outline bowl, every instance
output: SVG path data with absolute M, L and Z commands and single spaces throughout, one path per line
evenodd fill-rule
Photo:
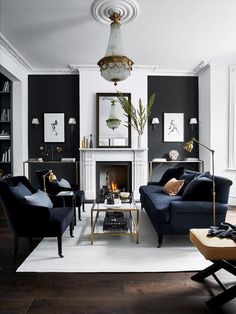
M 119 194 L 121 198 L 121 199 L 125 199 L 129 198 L 130 194 L 129 192 L 120 192 L 120 194 Z

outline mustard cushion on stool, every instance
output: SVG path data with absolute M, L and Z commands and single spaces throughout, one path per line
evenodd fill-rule
M 213 237 L 209 237 L 207 236 L 209 229 L 190 229 L 190 233 L 189 236 L 191 241 L 198 249 L 204 257 L 208 260 L 236 260 L 236 241 L 235 243 L 232 239 Z

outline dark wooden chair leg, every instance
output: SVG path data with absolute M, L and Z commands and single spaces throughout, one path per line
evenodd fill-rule
M 14 236 L 14 245 L 13 252 L 13 256 L 16 256 L 18 250 L 19 242 L 19 237 L 18 236 Z
M 216 308 L 230 301 L 236 297 L 236 285 L 232 286 L 234 287 L 229 288 L 225 291 L 224 291 L 216 296 L 211 298 L 211 299 L 206 302 L 206 305 L 212 308 Z
M 62 236 L 58 236 L 57 238 L 58 242 L 58 254 L 61 258 L 65 257 L 62 255 Z
M 192 276 L 191 279 L 195 281 L 201 281 L 207 277 L 213 274 L 222 268 L 221 264 L 219 263 L 215 263 L 206 268 L 200 271 Z
M 78 206 L 78 217 L 81 222 L 81 206 L 82 205 Z
M 74 228 L 74 224 L 75 223 L 71 222 L 70 227 L 70 236 L 73 237 L 74 237 L 73 232 Z
M 82 209 L 84 213 L 85 211 L 85 205 L 83 201 L 82 205 Z
M 158 234 L 158 248 L 160 248 L 162 244 L 163 240 L 163 235 L 162 234 Z

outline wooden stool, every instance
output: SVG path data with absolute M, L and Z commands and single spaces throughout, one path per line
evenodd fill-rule
M 219 279 L 214 273 L 221 269 L 224 269 L 232 274 L 236 276 L 236 243 L 232 239 L 213 237 L 208 237 L 207 234 L 210 229 L 190 229 L 190 239 L 193 244 L 201 253 L 206 259 L 212 261 L 212 265 L 192 276 L 191 279 L 197 281 L 201 281 L 207 277 L 212 275 L 217 282 L 224 291 L 223 292 L 207 301 L 206 304 L 211 307 L 215 307 L 223 304 L 231 300 L 236 297 L 236 284 L 227 290 Z

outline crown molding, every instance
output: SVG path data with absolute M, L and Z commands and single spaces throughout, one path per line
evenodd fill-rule
M 60 74 L 64 75 L 62 74 L 78 74 L 78 71 L 74 70 L 71 68 L 60 68 L 56 69 L 52 68 L 46 68 L 44 69 L 33 69 L 31 74 Z
M 135 65 L 134 67 L 133 65 L 133 70 L 139 72 L 144 72 L 151 75 L 152 74 L 164 75 L 183 76 L 193 76 L 197 74 L 194 71 L 190 70 L 171 70 L 159 69 L 158 65 Z M 73 71 L 79 72 L 82 71 L 99 71 L 99 67 L 96 65 L 89 64 L 85 65 L 79 64 L 69 64 L 69 68 Z
M 212 65 L 223 64 L 232 62 L 236 62 L 236 53 L 232 53 L 234 54 L 225 55 L 221 57 L 215 58 L 211 58 L 213 59 L 208 60 L 208 63 Z
M 197 75 L 198 75 L 204 71 L 211 66 L 209 64 L 207 61 L 201 61 L 193 70 L 193 72 Z
M 0 45 L 5 48 L 5 49 L 13 58 L 17 60 L 17 62 L 21 64 L 25 69 L 31 72 L 33 69 L 31 65 L 29 63 L 20 53 L 7 39 L 0 31 Z

